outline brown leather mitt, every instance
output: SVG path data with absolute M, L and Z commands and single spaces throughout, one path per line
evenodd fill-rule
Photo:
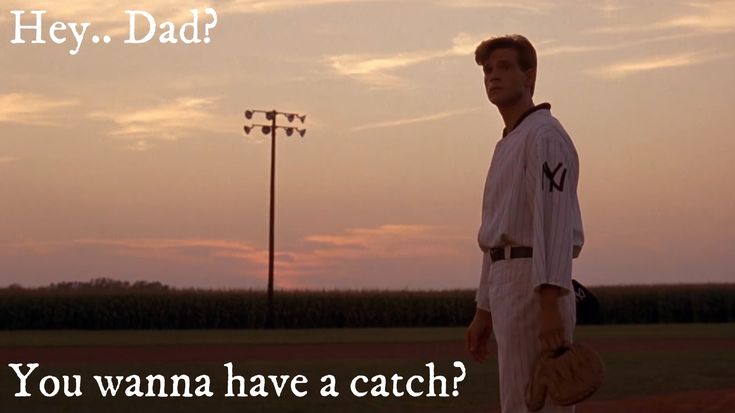
M 598 353 L 588 346 L 576 343 L 574 344 L 567 344 L 556 350 L 544 352 L 539 355 L 526 388 L 526 404 L 529 410 L 533 412 L 538 411 L 544 406 L 547 392 L 554 403 L 563 406 L 573 405 L 591 396 L 602 384 L 604 377 L 604 365 Z

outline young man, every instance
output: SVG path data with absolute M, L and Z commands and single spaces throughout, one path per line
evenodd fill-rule
M 525 403 L 525 388 L 539 352 L 558 348 L 565 343 L 571 343 L 576 320 L 574 291 L 571 280 L 572 260 L 581 250 L 584 240 L 581 217 L 577 196 L 579 160 L 572 141 L 558 120 L 551 115 L 549 103 L 534 105 L 532 98 L 535 86 L 537 62 L 535 49 L 524 36 L 511 35 L 488 39 L 480 44 L 475 51 L 475 60 L 484 70 L 484 85 L 489 101 L 497 107 L 505 125 L 503 136 L 496 144 L 485 184 L 482 206 L 482 219 L 477 241 L 484 253 L 479 287 L 476 296 L 477 306 L 474 318 L 466 332 L 467 348 L 474 360 L 481 362 L 486 360 L 488 339 L 494 331 L 497 344 L 500 381 L 500 404 L 503 413 L 528 412 Z M 574 406 L 566 407 L 556 406 L 548 398 L 542 412 L 574 412 Z

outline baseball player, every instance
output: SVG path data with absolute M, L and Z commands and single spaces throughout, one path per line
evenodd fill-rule
M 536 77 L 537 60 L 535 49 L 524 36 L 510 35 L 484 40 L 475 50 L 475 59 L 484 71 L 484 85 L 488 98 L 498 109 L 505 125 L 501 139 L 496 143 L 484 189 L 481 224 L 478 234 L 478 243 L 483 252 L 482 271 L 476 297 L 476 313 L 466 333 L 467 348 L 472 358 L 479 362 L 486 360 L 488 340 L 493 332 L 497 343 L 500 386 L 500 404 L 503 413 L 527 412 L 524 395 L 534 362 L 541 351 L 554 349 L 571 342 L 576 321 L 574 292 L 571 279 L 572 261 L 580 252 L 584 241 L 581 217 L 577 196 L 579 161 L 572 141 L 560 123 L 550 112 L 550 103 L 535 105 L 532 99 Z M 574 406 L 562 407 L 547 401 L 542 412 L 574 412 Z

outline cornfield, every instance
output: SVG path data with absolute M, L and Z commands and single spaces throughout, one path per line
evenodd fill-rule
M 250 329 L 263 327 L 267 305 L 265 290 L 215 290 L 175 289 L 156 283 L 129 283 L 101 279 L 83 284 L 64 283 L 41 288 L 27 289 L 16 286 L 0 289 L 0 330 L 37 329 Z M 392 327 L 463 326 L 469 323 L 474 313 L 474 290 L 411 291 L 351 290 L 276 290 L 274 303 L 276 328 Z M 580 320 L 579 324 L 683 323 L 694 322 L 735 322 L 735 284 L 700 284 L 692 285 L 607 286 L 587 287 L 599 298 L 600 312 L 590 319 Z

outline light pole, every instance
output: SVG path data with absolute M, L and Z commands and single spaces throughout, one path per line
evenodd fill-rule
M 251 120 L 255 113 L 264 113 L 267 120 L 271 121 L 271 125 L 261 124 L 244 125 L 244 130 L 245 134 L 249 134 L 253 128 L 260 127 L 264 135 L 271 134 L 271 144 L 270 205 L 269 242 L 269 269 L 268 288 L 267 311 L 265 327 L 271 330 L 274 326 L 274 312 L 273 301 L 274 279 L 274 221 L 275 199 L 275 169 L 276 137 L 276 129 L 284 129 L 288 137 L 297 132 L 303 138 L 307 129 L 301 129 L 291 126 L 280 126 L 276 124 L 276 119 L 277 115 L 281 115 L 287 118 L 288 122 L 292 123 L 297 117 L 303 125 L 307 116 L 294 113 L 285 113 L 274 110 L 270 111 L 256 110 L 246 110 L 244 114 L 246 119 Z

